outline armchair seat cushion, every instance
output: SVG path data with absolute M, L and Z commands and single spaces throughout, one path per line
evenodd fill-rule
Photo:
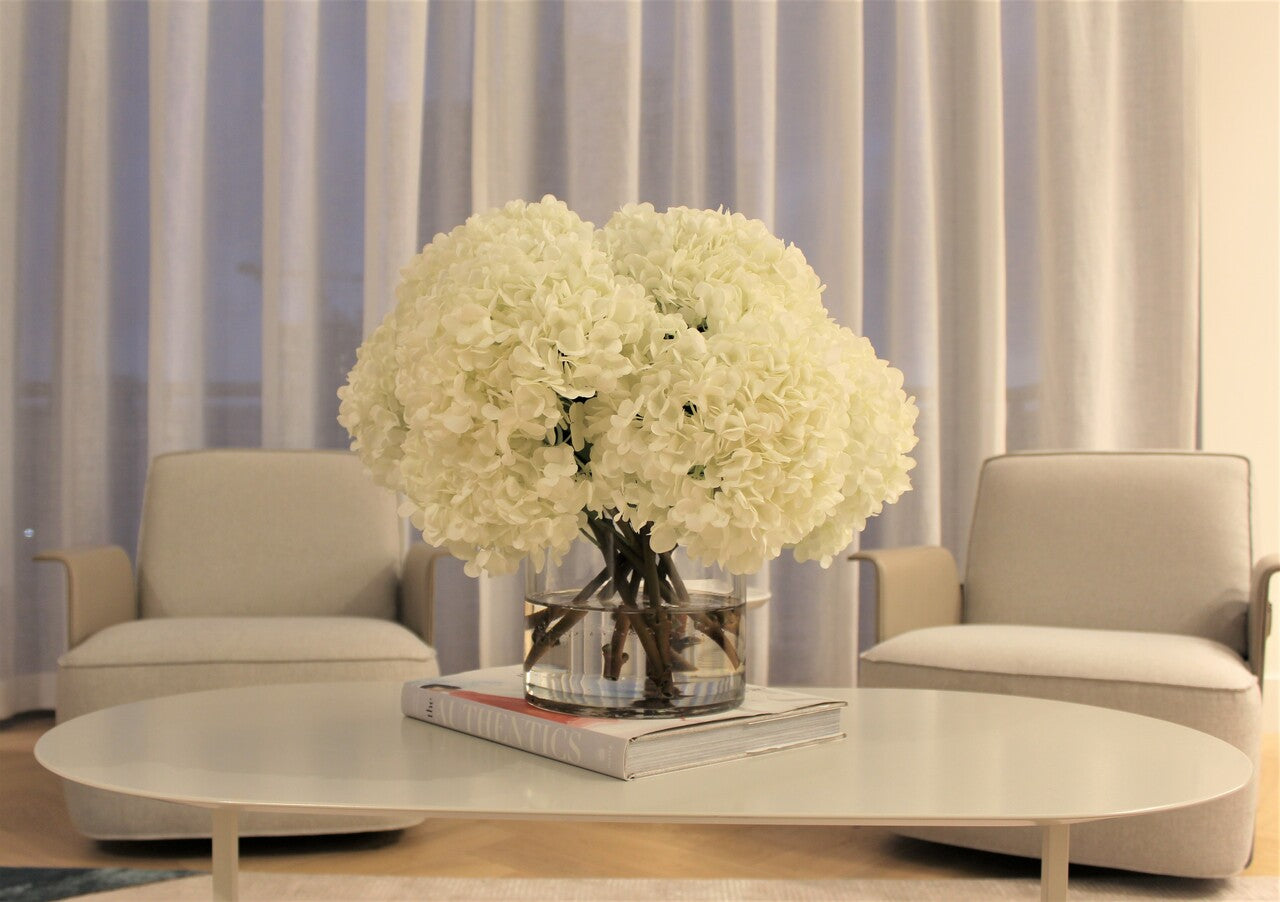
M 161 695 L 224 687 L 273 683 L 357 680 L 407 680 L 439 673 L 435 651 L 406 628 L 394 622 L 370 617 L 242 617 L 149 618 L 117 624 L 97 633 L 62 656 L 58 684 L 58 718 L 62 720 L 109 706 Z
M 1238 654 L 1218 642 L 1200 637 L 1144 632 L 998 624 L 963 624 L 922 629 L 900 634 L 866 651 L 861 658 L 859 685 L 961 690 L 1037 696 L 1121 709 L 1182 723 L 1226 739 L 1251 754 L 1260 699 L 1258 683 Z

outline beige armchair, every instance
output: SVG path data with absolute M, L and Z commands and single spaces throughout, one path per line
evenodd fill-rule
M 988 460 L 982 468 L 962 583 L 950 552 L 937 548 L 904 548 L 860 552 L 851 558 L 872 563 L 877 577 L 878 640 L 860 659 L 859 685 L 977 691 L 1044 697 L 1126 710 L 1180 723 L 1223 738 L 1259 762 L 1264 641 L 1269 628 L 1268 580 L 1280 567 L 1277 557 L 1252 561 L 1249 462 L 1242 457 L 1194 452 L 1012 454 Z M 1183 810 L 1081 825 L 1072 829 L 1072 862 L 1179 876 L 1222 877 L 1242 870 L 1251 856 L 1257 798 L 1257 776 L 1250 785 L 1229 797 Z M 1032 828 L 901 831 L 925 839 L 1033 857 L 1039 855 L 1039 833 Z
M 58 660 L 57 716 L 60 721 L 105 707 L 161 695 L 217 688 L 272 683 L 359 680 L 407 680 L 440 673 L 432 641 L 433 571 L 438 552 L 420 543 L 408 549 L 395 495 L 375 486 L 353 454 L 321 451 L 212 450 L 160 455 L 152 462 L 146 482 L 135 575 L 126 551 L 116 546 L 48 551 L 37 559 L 65 564 L 68 590 L 68 651 Z M 100 840 L 210 836 L 208 812 L 63 783 L 73 823 L 83 834 Z M 249 814 L 244 815 L 243 835 L 333 833 L 401 828 L 422 819 Z

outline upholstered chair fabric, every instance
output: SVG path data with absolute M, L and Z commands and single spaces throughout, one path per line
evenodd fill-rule
M 1009 455 L 991 460 L 983 467 L 971 531 L 964 588 L 964 621 L 975 623 L 1009 623 L 1177 633 L 1214 639 L 1243 655 L 1251 564 L 1249 465 L 1243 457 L 1172 452 L 1156 454 L 1073 453 Z
M 231 617 L 151 618 L 110 626 L 60 657 L 57 690 L 57 714 L 60 721 L 106 707 L 168 694 L 236 686 L 356 680 L 410 680 L 439 672 L 435 652 L 404 627 L 392 621 L 365 617 Z
M 253 450 L 220 450 L 159 456 L 151 465 L 145 493 L 137 559 L 137 579 L 142 616 L 318 615 L 393 618 L 404 541 L 394 493 L 375 488 L 355 457 L 344 452 L 280 452 Z
M 908 548 L 863 552 L 855 557 L 875 564 L 881 640 L 860 657 L 859 685 L 1015 694 L 1109 707 L 1179 723 L 1224 739 L 1260 762 L 1262 660 L 1251 660 L 1247 637 L 1265 630 L 1269 601 L 1260 592 L 1275 561 L 1251 562 L 1249 462 L 1232 455 L 1171 452 L 1009 454 L 986 462 L 981 475 L 964 579 L 942 549 Z M 1072 826 L 1069 851 L 1073 862 L 1188 877 L 1223 877 L 1240 871 L 1250 859 L 1257 802 L 1257 774 L 1248 786 L 1224 798 L 1180 810 Z M 1040 831 L 1030 828 L 902 829 L 906 835 L 1028 857 L 1040 855 Z
M 437 656 L 430 644 L 434 550 L 420 544 L 409 550 L 395 495 L 376 486 L 353 455 L 343 452 L 305 451 L 215 450 L 161 455 L 152 462 L 145 491 L 135 579 L 127 553 L 115 546 L 47 552 L 40 558 L 64 563 L 68 574 L 68 650 L 58 661 L 57 714 L 59 721 L 107 707 L 167 694 L 274 683 L 367 680 L 402 681 L 439 675 Z M 99 839 L 148 839 L 210 836 L 209 813 L 185 806 L 111 793 L 63 782 L 72 823 L 85 835 Z M 401 828 L 423 820 L 414 816 L 333 817 L 313 815 L 245 813 L 241 835 L 334 833 Z

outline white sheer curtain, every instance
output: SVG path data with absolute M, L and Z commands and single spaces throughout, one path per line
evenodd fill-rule
M 598 223 L 623 201 L 729 207 L 761 219 L 802 248 L 826 283 L 828 308 L 904 371 L 922 410 L 915 488 L 862 538 L 867 543 L 943 542 L 961 554 L 978 464 L 987 454 L 1027 447 L 1191 447 L 1195 444 L 1198 224 L 1193 52 L 1184 7 L 1176 4 L 745 2 L 181 2 L 19 2 L 0 3 L 0 504 L 11 524 L 0 535 L 0 716 L 52 703 L 51 676 L 62 642 L 61 575 L 29 562 L 39 548 L 110 541 L 132 550 L 146 462 L 158 451 L 216 445 L 342 447 L 335 396 L 360 340 L 388 309 L 398 266 L 434 233 L 507 199 L 553 193 Z M 784 555 L 756 583 L 773 594 L 764 619 L 773 683 L 852 683 L 859 632 L 858 574 L 851 564 L 797 565 Z M 519 654 L 518 579 L 470 581 L 446 567 L 438 635 L 447 669 L 510 660 Z
M 880 351 L 903 368 L 921 400 L 915 490 L 870 526 L 862 541 L 876 545 L 942 543 L 962 561 L 980 461 L 991 454 L 1033 448 L 1191 448 L 1196 444 L 1199 210 L 1193 41 L 1186 9 L 1175 3 L 935 4 L 867 4 L 864 10 L 866 91 L 864 327 Z M 863 608 L 861 633 L 868 636 L 870 610 Z

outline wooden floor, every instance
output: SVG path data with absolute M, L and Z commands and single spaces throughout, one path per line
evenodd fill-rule
M 336 837 L 243 840 L 240 865 L 247 871 L 473 877 L 611 877 L 758 878 L 763 879 L 1017 877 L 1038 877 L 1038 862 L 907 840 L 884 829 L 865 827 L 770 827 L 564 823 L 432 819 L 404 832 Z M 96 843 L 75 833 L 63 806 L 59 781 L 36 763 L 31 751 L 39 736 L 53 725 L 49 715 L 24 715 L 0 726 L 0 866 L 59 867 L 124 867 L 209 870 L 208 842 Z M 1277 783 L 1277 734 L 1265 736 L 1256 851 L 1246 875 L 1280 876 L 1280 788 Z

